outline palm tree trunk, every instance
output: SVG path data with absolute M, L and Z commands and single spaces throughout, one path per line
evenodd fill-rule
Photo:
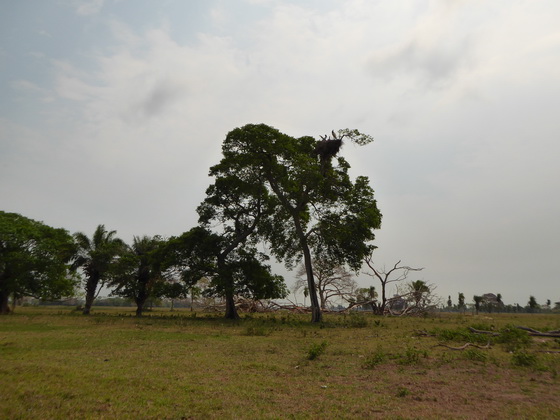
M 88 278 L 86 285 L 86 298 L 84 307 L 83 311 L 83 315 L 89 315 L 94 301 L 97 288 L 99 281 L 99 276 L 96 272 Z

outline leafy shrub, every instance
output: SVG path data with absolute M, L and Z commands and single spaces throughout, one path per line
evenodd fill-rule
M 427 357 L 428 355 L 426 351 L 422 351 L 417 349 L 413 347 L 407 347 L 404 354 L 403 353 L 400 357 L 399 363 L 402 364 L 406 365 L 417 364 L 420 362 L 420 357 L 422 356 Z
M 496 341 L 503 344 L 506 351 L 513 352 L 527 347 L 531 343 L 531 338 L 526 331 L 520 329 L 512 325 L 508 325 L 499 331 L 500 335 L 496 337 Z
M 445 341 L 468 342 L 482 344 L 486 344 L 492 336 L 486 335 L 473 333 L 466 328 L 450 329 L 441 329 L 437 328 L 431 332 L 440 340 Z
M 309 348 L 307 356 L 308 360 L 314 360 L 318 358 L 321 354 L 323 354 L 327 346 L 327 342 L 323 341 L 322 343 L 318 344 L 316 343 L 311 345 L 311 347 Z
M 516 366 L 536 367 L 537 363 L 537 359 L 536 355 L 526 352 L 522 350 L 517 350 L 512 355 L 512 364 Z
M 405 397 L 410 394 L 410 392 L 407 388 L 403 387 L 399 387 L 396 395 L 398 396 L 396 397 Z
M 386 353 L 380 348 L 377 348 L 375 352 L 372 353 L 366 357 L 363 364 L 363 368 L 368 369 L 372 369 L 374 368 L 385 361 L 387 357 Z

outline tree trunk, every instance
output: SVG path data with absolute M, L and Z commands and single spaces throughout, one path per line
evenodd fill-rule
M 303 235 L 303 231 L 301 236 L 300 234 L 300 241 L 302 248 L 304 257 L 304 261 L 306 272 L 307 279 L 308 283 L 308 291 L 310 299 L 312 315 L 312 323 L 317 323 L 322 321 L 322 313 L 317 294 L 316 290 L 312 265 L 311 253 L 304 234 Z M 301 229 L 297 229 L 298 231 Z
M 4 315 L 10 313 L 9 300 L 9 293 L 0 290 L 0 314 Z
M 95 299 L 96 292 L 99 281 L 99 276 L 95 273 L 90 276 L 87 281 L 86 286 L 86 298 L 84 307 L 83 311 L 83 315 L 89 315 L 91 311 L 91 308 Z
M 225 318 L 228 319 L 233 319 L 231 320 L 239 319 L 239 316 L 235 305 L 234 296 L 232 292 L 230 291 L 226 291 L 226 307 Z
M 144 306 L 146 299 L 139 299 L 138 297 L 135 301 L 137 305 L 136 313 L 136 317 L 142 317 L 143 313 Z

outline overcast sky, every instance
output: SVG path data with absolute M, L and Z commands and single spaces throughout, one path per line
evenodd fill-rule
M 505 302 L 525 305 L 532 294 L 539 303 L 560 301 L 560 197 L 560 3 L 556 0 L 447 0 L 435 1 L 299 0 L 0 0 L 0 210 L 14 212 L 74 232 L 91 233 L 101 223 L 130 243 L 134 235 L 178 235 L 197 224 L 196 208 L 209 184 L 208 168 L 219 161 L 222 141 L 231 129 L 250 123 L 267 123 L 292 136 L 319 135 L 341 128 L 356 128 L 375 137 L 374 143 L 362 148 L 349 143 L 342 150 L 352 167 L 352 175 L 368 175 L 384 219 L 377 236 L 376 264 L 389 267 L 399 260 L 405 264 L 426 269 L 411 278 L 437 284 L 437 293 L 456 302 L 459 291 L 471 302 L 473 294 L 502 293 Z M 372 281 L 361 274 L 359 281 L 365 287 Z M 286 274 L 287 284 L 293 284 L 293 274 Z

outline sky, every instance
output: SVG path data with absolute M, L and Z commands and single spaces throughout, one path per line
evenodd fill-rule
M 409 278 L 435 284 L 437 294 L 456 303 L 460 291 L 470 303 L 474 294 L 501 293 L 505 303 L 525 305 L 532 294 L 539 303 L 560 301 L 558 258 L 560 254 L 560 117 L 560 3 L 556 0 L 375 0 L 0 0 L 0 210 L 21 214 L 52 226 L 91 235 L 100 223 L 129 243 L 135 235 L 179 235 L 197 224 L 196 209 L 211 181 L 207 169 L 220 160 L 222 142 L 229 131 L 249 123 L 266 123 L 291 136 L 319 136 L 345 127 L 373 135 L 375 142 L 362 148 L 348 142 L 341 151 L 352 166 L 351 175 L 368 175 L 384 220 L 376 236 L 375 266 L 388 269 L 396 263 L 425 268 Z M 362 287 L 376 284 L 362 272 L 357 279 Z M 275 264 L 291 286 L 295 275 Z

